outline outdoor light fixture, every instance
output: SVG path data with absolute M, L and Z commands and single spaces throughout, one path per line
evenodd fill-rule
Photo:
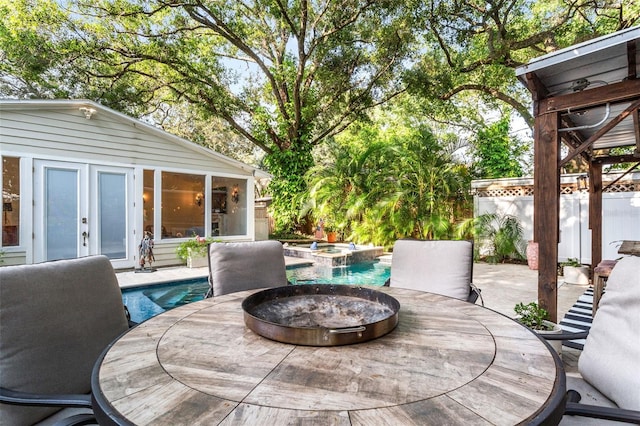
M 239 201 L 239 189 L 238 185 L 234 185 L 233 190 L 232 188 L 231 199 L 232 201 L 237 204 Z
M 203 194 L 201 193 L 197 193 L 195 199 L 195 203 L 197 206 L 201 206 L 202 204 L 203 198 Z
M 589 190 L 588 181 L 588 175 L 584 174 L 577 177 L 577 187 L 579 191 L 584 192 Z
M 92 115 L 97 112 L 96 111 L 96 110 L 92 108 L 82 107 L 80 107 L 79 110 L 84 113 L 86 119 L 91 119 Z

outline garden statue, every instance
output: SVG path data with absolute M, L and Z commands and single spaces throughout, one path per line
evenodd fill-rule
M 139 245 L 139 259 L 140 269 L 144 271 L 154 271 L 151 267 L 151 263 L 155 260 L 153 253 L 153 247 L 154 243 L 150 232 L 145 231 L 144 236 L 142 240 Z M 145 269 L 145 265 L 148 261 L 149 267 Z

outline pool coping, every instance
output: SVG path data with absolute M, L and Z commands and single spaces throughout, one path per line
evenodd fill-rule
M 116 274 L 120 288 L 126 288 L 150 285 L 199 278 L 207 277 L 209 272 L 207 267 L 191 268 L 181 265 L 182 266 L 165 267 L 159 268 L 153 272 L 141 273 L 137 273 L 133 270 L 121 271 L 116 271 Z M 310 265 L 314 264 L 313 260 L 285 256 L 285 262 L 286 266 L 297 266 Z

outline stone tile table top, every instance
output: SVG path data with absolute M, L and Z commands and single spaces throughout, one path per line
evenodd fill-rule
M 94 408 L 101 424 L 173 425 L 296 424 L 304 423 L 342 425 L 405 424 L 493 424 L 497 425 L 555 423 L 562 417 L 565 376 L 560 359 L 535 333 L 497 312 L 459 300 L 414 290 L 375 287 L 396 298 L 401 303 L 398 327 L 376 340 L 344 346 L 320 347 L 292 345 L 269 340 L 256 334 L 245 326 L 241 303 L 252 291 L 235 293 L 204 300 L 165 312 L 133 328 L 114 343 L 97 363 L 93 379 Z

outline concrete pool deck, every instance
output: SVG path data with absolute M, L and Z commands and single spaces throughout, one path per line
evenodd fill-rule
M 475 263 L 473 274 L 474 282 L 482 291 L 485 306 L 510 317 L 514 316 L 513 308 L 518 301 L 526 303 L 537 300 L 537 271 L 531 270 L 525 265 Z M 122 288 L 204 277 L 208 276 L 208 268 L 189 268 L 182 266 L 174 267 L 158 268 L 155 272 L 145 273 L 137 273 L 133 271 L 117 272 L 118 282 Z M 562 318 L 588 286 L 584 285 L 563 284 L 562 277 L 559 277 L 558 302 L 558 319 Z M 310 264 L 309 259 L 304 259 L 285 256 L 285 264 L 291 265 Z
M 208 267 L 193 268 L 189 268 L 185 266 L 176 266 L 174 267 L 167 267 L 159 268 L 154 272 L 137 272 L 129 270 L 121 272 L 115 271 L 121 288 L 125 288 L 139 286 L 175 281 L 184 280 L 195 278 L 208 277 Z M 309 259 L 295 258 L 285 256 L 285 263 L 287 266 L 292 265 L 309 265 L 313 263 Z

